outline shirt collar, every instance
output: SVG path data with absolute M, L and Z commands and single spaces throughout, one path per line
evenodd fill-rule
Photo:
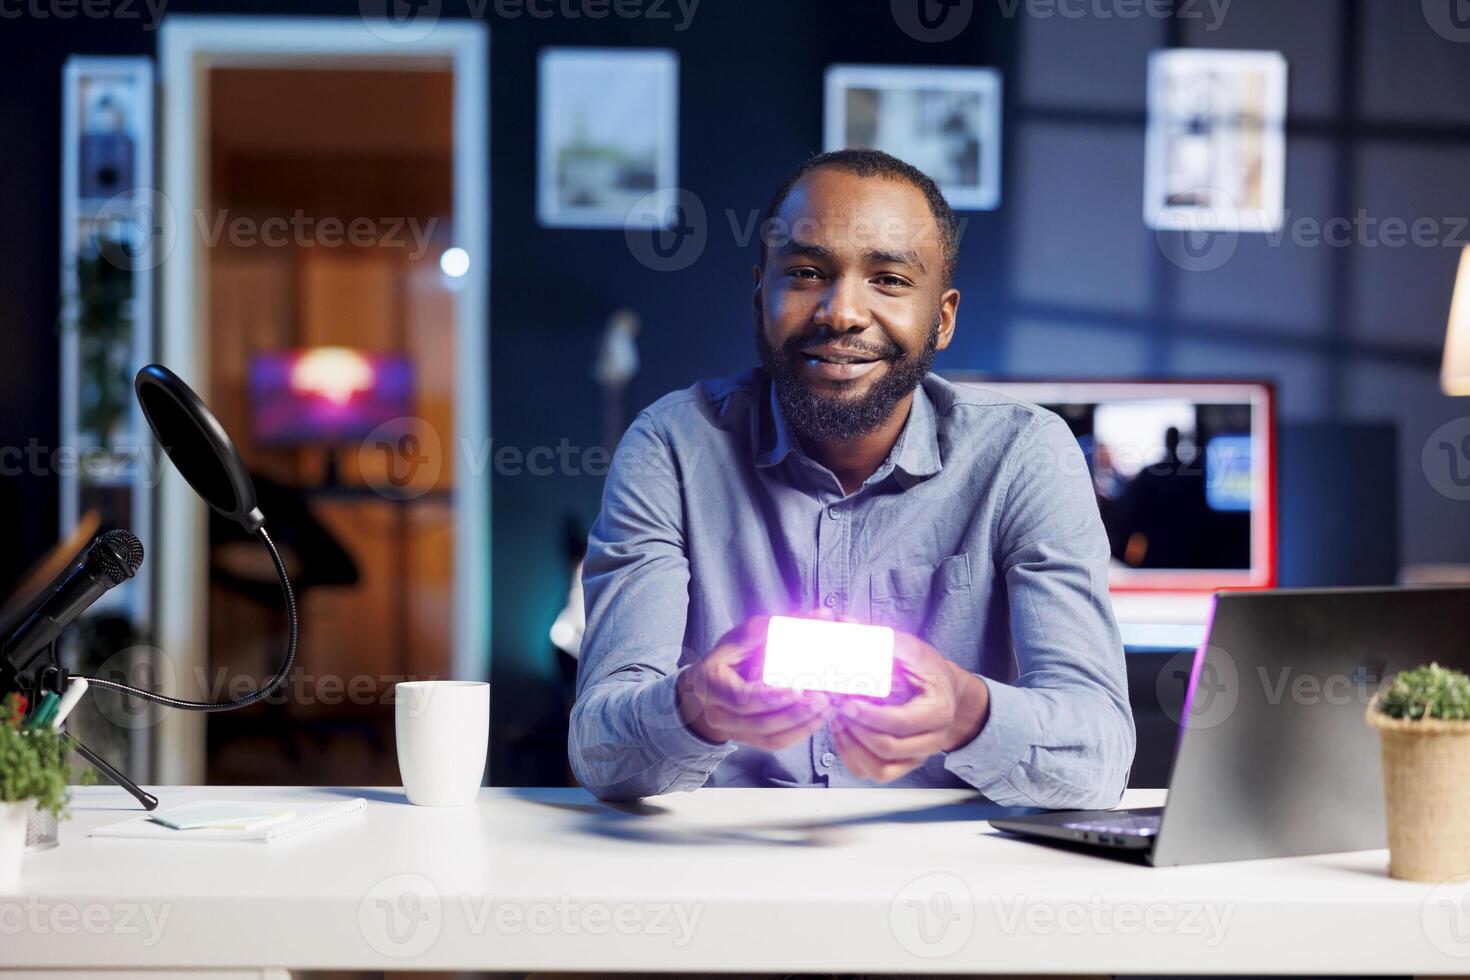
M 943 466 L 939 443 L 936 411 L 922 382 L 915 389 L 908 420 L 891 456 L 896 468 L 913 477 L 926 477 L 938 473 Z
M 927 477 L 939 472 L 942 466 L 935 409 L 922 383 L 915 389 L 908 418 L 888 461 L 910 477 Z M 767 379 L 766 411 L 757 413 L 756 465 L 763 468 L 778 465 L 791 453 L 800 451 L 800 442 L 781 413 L 774 382 Z
M 768 467 L 780 464 L 791 453 L 799 448 L 797 437 L 790 429 L 779 406 L 774 380 L 766 378 L 767 395 L 765 410 L 756 412 L 755 419 L 757 427 L 757 445 L 756 466 Z

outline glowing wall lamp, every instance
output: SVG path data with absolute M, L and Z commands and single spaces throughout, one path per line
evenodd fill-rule
M 1453 396 L 1470 396 L 1470 247 L 1466 247 L 1462 252 L 1451 309 L 1442 365 L 1441 386 L 1445 394 Z

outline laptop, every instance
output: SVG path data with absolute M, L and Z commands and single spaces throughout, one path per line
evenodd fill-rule
M 1165 807 L 1104 811 L 1062 811 L 989 821 L 996 830 L 1137 856 L 1157 867 L 1383 848 L 1386 840 L 1379 737 L 1365 720 L 1368 703 L 1387 677 L 1430 661 L 1463 670 L 1470 668 L 1470 587 L 1439 587 L 1218 592 L 1203 647 L 1176 664 L 1186 695 L 1179 711 L 1180 731 Z M 1158 686 L 1164 692 L 1172 678 L 1165 675 Z

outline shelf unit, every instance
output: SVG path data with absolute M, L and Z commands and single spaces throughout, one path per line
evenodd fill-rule
M 53 456 L 60 492 L 60 535 L 71 533 L 83 512 L 97 508 L 105 525 L 128 527 L 142 539 L 146 554 L 152 542 L 152 491 L 158 462 L 131 388 L 132 374 L 151 358 L 154 317 L 153 273 L 169 235 L 159 230 L 161 202 L 153 188 L 154 72 L 149 58 L 73 56 L 64 67 L 60 334 L 61 362 L 60 446 Z M 93 610 L 126 614 L 143 631 L 148 625 L 151 592 L 146 563 L 137 577 L 103 596 Z
M 70 534 L 85 512 L 98 511 L 103 526 L 129 528 L 141 539 L 147 557 L 154 549 L 154 494 L 160 460 L 131 388 L 135 370 L 154 359 L 154 272 L 173 241 L 173 215 L 154 187 L 155 72 L 151 58 L 72 56 L 64 66 L 61 193 L 60 442 L 50 459 L 59 489 L 60 537 Z M 146 560 L 135 577 L 103 595 L 87 614 L 124 616 L 143 645 L 116 652 L 110 663 L 132 678 L 159 666 L 152 648 L 153 564 Z M 142 781 L 152 777 L 150 726 L 123 721 L 124 739 L 111 760 Z

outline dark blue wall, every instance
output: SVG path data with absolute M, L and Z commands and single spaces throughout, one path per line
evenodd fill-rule
M 1146 55 L 1153 48 L 1182 45 L 1283 50 L 1291 66 L 1287 195 L 1288 223 L 1356 215 L 1438 220 L 1441 239 L 1470 237 L 1455 221 L 1470 210 L 1470 47 L 1433 31 L 1416 3 L 1386 0 L 1233 0 L 1216 26 L 1208 4 L 1189 4 L 1201 18 L 1065 16 L 1048 5 L 973 0 L 969 26 L 953 41 L 926 44 L 899 31 L 887 0 L 701 0 L 686 31 L 673 0 L 670 19 L 507 19 L 490 7 L 492 162 L 491 346 L 492 428 L 497 447 L 599 443 L 601 400 L 588 372 L 604 320 L 618 306 L 632 306 L 643 318 L 643 370 L 629 393 L 635 407 L 704 376 L 737 370 L 752 362 L 748 302 L 754 250 L 736 239 L 784 173 L 821 144 L 822 71 L 833 62 L 999 66 L 1006 79 L 1004 206 L 996 212 L 963 214 L 960 335 L 939 368 L 1037 374 L 1241 375 L 1275 379 L 1288 423 L 1389 422 L 1398 425 L 1397 457 L 1384 459 L 1364 479 L 1397 482 L 1397 550 L 1405 562 L 1470 560 L 1468 506 L 1436 491 L 1420 462 L 1430 432 L 1466 409 L 1437 393 L 1435 377 L 1458 247 L 1391 246 L 1367 238 L 1344 248 L 1246 236 L 1225 266 L 1197 273 L 1177 268 L 1141 219 Z M 705 207 L 709 242 L 694 264 L 678 272 L 655 272 L 636 261 L 621 231 L 540 230 L 535 221 L 535 55 L 548 44 L 669 47 L 680 54 L 680 181 Z M 26 19 L 0 21 L 0 243 L 0 446 L 55 441 L 57 190 L 61 64 L 68 53 L 153 53 L 157 39 L 141 21 Z M 559 761 L 557 664 L 545 637 L 567 587 L 561 538 L 568 515 L 586 525 L 595 514 L 600 478 L 494 476 L 494 661 L 497 782 L 548 781 Z M 3 511 L 7 569 L 27 562 L 49 543 L 56 519 L 54 483 L 35 477 L 7 483 Z M 175 3 L 167 11 L 357 15 L 357 2 Z M 465 3 L 445 3 L 446 16 L 466 14 Z

